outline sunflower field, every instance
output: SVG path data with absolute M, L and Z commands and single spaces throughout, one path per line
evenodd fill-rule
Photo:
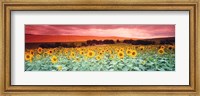
M 121 44 L 107 44 L 103 45 L 91 46 L 86 46 L 74 48 L 66 48 L 62 47 L 52 48 L 41 48 L 41 47 L 34 49 L 26 49 L 25 52 L 25 71 L 175 71 L 175 46 L 173 45 L 141 45 Z

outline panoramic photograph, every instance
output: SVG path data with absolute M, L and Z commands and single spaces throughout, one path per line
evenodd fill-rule
M 71 25 L 67 25 L 35 24 L 33 25 L 29 24 L 25 26 L 25 41 L 24 64 L 25 71 L 175 71 L 175 25 L 171 24 L 146 24 L 142 25 L 140 24 L 136 25 L 130 24 L 109 24 Z

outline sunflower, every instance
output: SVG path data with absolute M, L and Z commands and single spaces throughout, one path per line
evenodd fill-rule
M 57 48 L 53 48 L 53 51 L 57 51 Z
M 130 46 L 129 48 L 128 46 L 127 50 L 131 50 Z
M 47 54 L 50 55 L 54 54 L 53 53 L 53 50 L 49 49 L 51 50 L 48 50 Z
M 124 49 L 125 48 L 120 48 L 119 52 L 120 51 L 122 51 L 123 53 Z
M 126 53 L 128 56 L 131 55 L 131 51 L 132 50 L 128 49 L 127 48 Z
M 59 50 L 59 54 L 63 54 L 63 50 Z
M 166 47 L 162 45 L 161 47 L 160 45 L 160 49 L 164 49 Z
M 119 49 L 117 48 L 113 49 L 116 51 L 114 52 L 119 52 Z
M 170 50 L 174 49 L 174 46 L 170 45 L 168 47 L 169 51 Z
M 83 58 L 86 62 L 88 59 L 87 54 L 84 54 L 84 58 Z
M 70 59 L 70 56 L 66 56 L 67 59 Z
M 136 46 L 132 46 L 131 49 L 136 49 Z
M 97 55 L 96 58 L 96 60 L 99 60 L 97 61 L 101 60 L 102 57 L 99 55 Z
M 30 54 L 33 55 L 34 55 L 34 50 L 30 50 Z
M 80 62 L 80 58 L 77 57 L 75 60 L 76 62 Z
M 109 50 L 109 54 L 113 54 L 113 51 L 111 50 Z
M 106 49 L 106 52 L 109 52 L 109 49 Z
M 41 59 L 41 55 L 39 54 L 37 54 L 36 57 L 37 59 Z
M 140 46 L 139 49 L 139 50 L 143 51 L 144 50 L 144 46 Z
M 52 56 L 51 58 L 51 62 L 54 64 L 58 62 L 58 58 L 56 56 Z
M 70 58 L 72 59 L 75 58 L 75 53 L 72 51 L 70 54 Z
M 100 51 L 103 53 L 106 51 L 102 50 Z
M 102 52 L 98 52 L 98 54 L 102 56 L 104 54 Z
M 80 51 L 80 48 L 75 48 L 75 50 Z
M 136 50 L 132 50 L 130 56 L 134 58 L 135 57 L 137 56 L 137 51 Z
M 121 59 L 125 58 L 124 57 L 124 53 L 121 51 L 119 52 L 118 53 L 118 57 Z
M 112 59 L 114 58 L 114 55 L 110 55 L 109 58 Z
M 83 47 L 82 49 L 81 47 L 80 51 L 84 51 Z
M 159 55 L 160 54 L 164 54 L 165 50 L 164 52 L 164 48 L 163 50 L 162 48 L 158 50 Z
M 79 53 L 80 55 L 84 55 L 84 51 L 79 51 Z
M 68 53 L 68 49 L 65 49 L 64 52 L 65 55 L 69 54 Z
M 41 54 L 43 49 L 40 47 L 37 49 L 37 51 L 40 55 Z
M 87 52 L 87 57 L 91 58 L 95 56 L 95 52 L 90 50 L 90 51 Z
M 29 53 L 26 53 L 25 56 L 25 60 L 28 61 L 32 62 L 33 55 Z
M 61 71 L 62 70 L 62 66 L 60 65 L 57 67 L 58 71 Z
M 148 46 L 148 49 L 151 50 L 153 48 L 150 46 Z

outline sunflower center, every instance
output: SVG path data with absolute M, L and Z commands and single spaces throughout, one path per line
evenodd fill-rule
M 163 50 L 158 51 L 161 53 L 163 53 Z
M 28 56 L 27 54 L 26 58 L 30 58 L 29 54 Z
M 122 52 L 121 54 L 120 52 L 119 56 L 123 56 Z
M 135 55 L 135 52 L 132 52 L 132 55 Z
M 58 59 L 54 58 L 52 59 L 55 61 Z
M 92 56 L 92 53 L 90 51 L 89 55 Z

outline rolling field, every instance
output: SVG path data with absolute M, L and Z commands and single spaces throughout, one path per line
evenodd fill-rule
M 149 45 L 143 46 L 139 45 L 121 44 L 108 44 L 104 45 L 90 46 L 85 47 L 73 48 L 66 48 L 62 47 L 54 48 L 41 48 L 41 47 L 33 49 L 26 49 L 25 56 L 25 71 L 175 71 L 175 46 L 173 45 Z

